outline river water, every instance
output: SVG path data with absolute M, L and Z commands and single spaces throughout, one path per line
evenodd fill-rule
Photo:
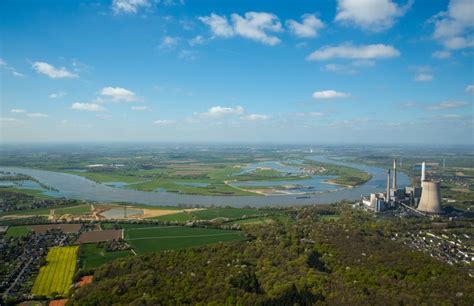
M 372 179 L 365 184 L 352 188 L 345 188 L 305 194 L 304 198 L 294 195 L 245 196 L 204 196 L 179 194 L 164 192 L 149 192 L 118 188 L 95 182 L 77 175 L 36 169 L 0 166 L 0 171 L 25 174 L 30 176 L 42 183 L 59 191 L 54 196 L 83 200 L 110 202 L 119 202 L 136 203 L 159 206 L 163 205 L 176 206 L 181 204 L 209 206 L 213 205 L 238 207 L 251 206 L 255 207 L 276 206 L 306 205 L 311 204 L 325 204 L 345 200 L 358 200 L 362 194 L 384 191 L 386 187 L 386 171 L 380 168 L 359 164 L 335 160 L 315 155 L 312 159 L 317 161 L 356 168 L 372 174 Z M 409 177 L 399 171 L 397 179 L 399 187 L 410 185 Z

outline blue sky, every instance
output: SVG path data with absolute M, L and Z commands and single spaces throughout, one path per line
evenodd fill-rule
M 474 54 L 474 6 L 470 0 L 426 0 L 404 1 L 378 0 L 298 1 L 282 1 L 189 1 L 168 0 L 48 1 L 4 0 L 0 4 L 1 47 L 0 52 L 1 93 L 0 136 L 2 142 L 148 141 L 205 142 L 260 142 L 473 144 Z

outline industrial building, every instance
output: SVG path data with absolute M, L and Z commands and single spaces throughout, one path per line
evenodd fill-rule
M 388 169 L 387 174 L 387 187 L 385 192 L 377 193 L 373 193 L 369 196 L 363 197 L 361 202 L 357 204 L 365 209 L 374 211 L 375 212 L 381 212 L 390 208 L 395 208 L 401 206 L 420 213 L 421 214 L 432 214 L 436 215 L 444 213 L 443 212 L 441 205 L 440 183 L 428 180 L 426 177 L 426 166 L 425 162 L 422 163 L 421 178 L 421 187 L 411 186 L 400 188 L 397 185 L 397 163 L 395 159 L 393 162 L 393 169 Z

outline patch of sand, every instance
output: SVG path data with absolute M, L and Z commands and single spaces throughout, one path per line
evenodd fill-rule
M 144 214 L 139 217 L 143 218 L 149 218 L 175 214 L 186 212 L 191 212 L 203 210 L 207 209 L 205 208 L 192 208 L 192 209 L 172 210 L 151 209 L 142 209 Z

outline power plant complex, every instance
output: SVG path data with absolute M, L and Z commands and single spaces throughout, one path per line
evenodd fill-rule
M 421 166 L 421 187 L 413 186 L 409 186 L 402 188 L 398 188 L 397 183 L 397 161 L 393 160 L 393 169 L 388 168 L 387 175 L 387 184 L 385 192 L 375 193 L 370 194 L 368 197 L 362 197 L 362 201 L 359 203 L 363 208 L 377 212 L 381 212 L 390 208 L 393 208 L 401 206 L 425 215 L 438 215 L 444 213 L 441 204 L 440 183 L 426 179 L 426 165 L 424 161 Z

